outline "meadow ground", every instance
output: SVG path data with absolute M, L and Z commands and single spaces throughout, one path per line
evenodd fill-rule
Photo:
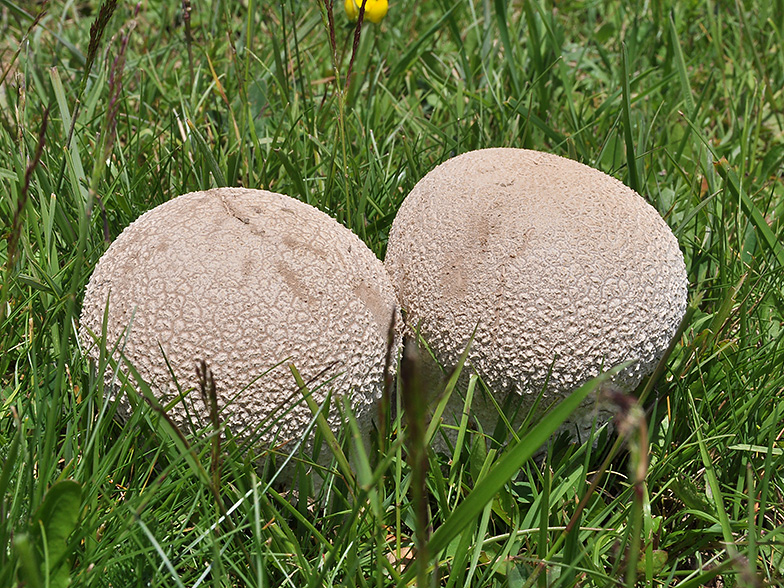
M 427 586 L 764 586 L 784 583 L 784 330 L 784 246 L 780 239 L 784 199 L 784 1 L 690 1 L 394 0 L 384 21 L 363 26 L 357 43 L 342 8 L 319 1 L 241 2 L 0 2 L 0 272 L 0 586 L 120 586 Z M 503 446 L 464 428 L 452 455 L 404 449 L 399 420 L 391 420 L 370 458 L 358 458 L 357 474 L 332 464 L 315 490 L 303 462 L 295 477 L 299 492 L 282 495 L 268 486 L 269 468 L 259 471 L 230 441 L 214 456 L 209 431 L 183 438 L 143 402 L 126 422 L 117 421 L 76 339 L 81 298 L 94 265 L 111 240 L 141 213 L 183 192 L 238 184 L 289 194 L 329 213 L 360 236 L 380 258 L 397 208 L 416 182 L 437 164 L 458 153 L 494 145 L 532 148 L 574 158 L 618 178 L 645 196 L 673 229 L 685 256 L 691 296 L 688 319 L 661 371 L 637 390 L 643 404 L 631 403 L 623 439 L 602 431 L 582 445 L 550 441 L 543 462 L 528 458 L 547 441 L 540 427 L 527 428 Z M 346 452 L 354 442 L 340 434 Z

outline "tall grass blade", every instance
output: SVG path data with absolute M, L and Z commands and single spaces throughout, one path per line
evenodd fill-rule
M 307 404 L 315 418 L 318 429 L 325 439 L 346 481 L 350 484 L 349 488 L 353 492 L 356 485 L 355 477 L 349 462 L 323 413 L 323 409 L 315 402 L 309 389 L 297 369 L 293 364 L 289 364 L 289 368 L 292 373 L 299 388 Z
M 499 35 L 504 49 L 507 68 L 512 81 L 512 85 L 515 95 L 519 97 L 521 87 L 518 78 L 516 63 L 515 64 L 513 47 L 510 41 L 509 32 L 507 22 L 507 15 L 508 11 L 506 1 L 504 0 L 494 0 L 494 4 L 496 19 L 499 31 Z
M 640 194 L 642 188 L 637 167 L 637 161 L 633 136 L 633 128 L 631 110 L 630 87 L 630 75 L 628 63 L 628 53 L 625 42 L 622 46 L 621 56 L 622 62 L 621 74 L 622 80 L 622 115 L 624 131 L 624 137 L 626 149 L 626 158 L 629 186 Z
M 452 13 L 459 5 L 456 1 L 435 23 L 417 38 L 415 42 L 411 43 L 403 54 L 397 59 L 392 67 L 388 76 L 389 84 L 392 85 L 419 59 L 426 43 L 441 29 Z
M 429 542 L 429 548 L 433 554 L 439 553 L 456 538 L 462 529 L 470 523 L 501 488 L 518 473 L 520 468 L 547 440 L 584 400 L 627 365 L 623 364 L 584 384 L 563 401 L 514 445 L 510 447 L 494 465 L 491 470 L 474 488 L 441 526 L 433 534 Z
M 737 553 L 735 542 L 729 517 L 725 508 L 725 499 L 715 471 L 713 462 L 702 432 L 703 424 L 699 416 L 691 393 L 688 398 L 700 455 L 705 471 L 705 476 L 712 495 L 712 501 L 715 507 L 726 549 L 730 559 L 734 559 Z
M 225 177 L 212 151 L 201 134 L 193 123 L 189 117 L 186 121 L 189 129 L 195 140 L 198 151 L 204 158 L 216 184 L 216 187 L 225 187 L 228 185 Z M 204 189 L 208 189 L 205 185 Z
M 775 257 L 780 267 L 784 267 L 784 248 L 781 241 L 773 232 L 762 213 L 744 189 L 736 172 L 728 165 L 726 160 L 720 160 L 715 167 L 724 181 L 731 194 L 739 200 L 740 206 L 762 238 L 764 242 Z
M 674 10 L 671 10 L 668 21 L 668 28 L 670 36 L 670 40 L 674 53 L 680 87 L 687 115 L 692 121 L 695 113 L 695 105 L 684 58 L 675 23 Z

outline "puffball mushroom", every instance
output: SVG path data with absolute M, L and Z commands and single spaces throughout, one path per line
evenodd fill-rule
M 188 428 L 189 414 L 208 422 L 208 410 L 200 396 L 195 368 L 204 359 L 214 374 L 222 420 L 240 440 L 252 437 L 262 422 L 275 421 L 275 427 L 259 436 L 259 446 L 299 440 L 312 417 L 288 365 L 294 363 L 319 405 L 329 390 L 348 395 L 358 420 L 367 429 L 382 391 L 389 325 L 396 308 L 395 294 L 383 265 L 358 237 L 320 210 L 286 196 L 261 190 L 222 188 L 182 195 L 146 213 L 124 230 L 100 259 L 87 287 L 81 317 L 81 337 L 96 361 L 101 351 L 94 338 L 101 335 L 107 301 L 106 348 L 117 346 L 165 405 L 178 395 L 171 371 L 183 390 L 196 389 L 170 408 L 169 416 L 180 427 Z M 334 429 L 339 423 L 335 410 L 327 418 Z M 127 412 L 125 399 L 120 407 Z
M 442 366 L 454 366 L 476 328 L 468 359 L 501 404 L 507 393 L 520 394 L 523 414 L 543 389 L 544 406 L 561 399 L 588 380 L 625 361 L 634 362 L 613 380 L 622 389 L 631 390 L 656 367 L 679 325 L 687 306 L 687 281 L 684 260 L 675 237 L 654 208 L 622 182 L 578 162 L 550 154 L 521 149 L 497 148 L 468 152 L 445 162 L 426 175 L 404 200 L 391 228 L 385 262 L 410 327 L 418 328 Z M 492 403 L 474 400 L 474 413 L 489 433 L 498 414 Z M 567 429 L 588 432 L 596 412 L 584 405 Z

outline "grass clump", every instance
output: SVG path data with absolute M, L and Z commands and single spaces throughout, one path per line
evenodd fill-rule
M 18 3 L 0 0 L 0 195 L 2 288 L 0 322 L 0 585 L 76 585 L 227 586 L 409 585 L 413 580 L 438 586 L 778 585 L 784 582 L 783 373 L 784 247 L 779 239 L 784 202 L 784 6 L 781 2 L 691 3 L 396 1 L 381 25 L 363 24 L 359 36 L 332 2 L 228 3 Z M 380 257 L 397 206 L 429 169 L 454 154 L 492 145 L 533 148 L 572 157 L 618 177 L 645 195 L 672 227 L 685 254 L 692 298 L 690 315 L 665 364 L 637 401 L 622 398 L 620 442 L 602 429 L 583 444 L 549 441 L 543 460 L 529 459 L 548 437 L 539 426 L 518 432 L 521 441 L 500 447 L 463 420 L 450 456 L 429 450 L 427 420 L 411 439 L 403 434 L 401 400 L 378 420 L 383 433 L 369 455 L 356 441 L 350 411 L 345 412 L 346 427 L 333 439 L 313 421 L 317 445 L 330 445 L 337 459 L 308 476 L 310 455 L 297 454 L 296 492 L 283 496 L 269 484 L 272 464 L 260 472 L 229 435 L 215 451 L 214 421 L 194 435 L 179 437 L 152 407 L 142 402 L 124 422 L 85 362 L 76 335 L 81 296 L 93 267 L 110 240 L 141 213 L 187 190 L 239 185 L 284 192 L 326 211 L 357 233 Z M 466 397 L 481 393 L 481 383 L 472 379 Z M 341 466 L 340 455 L 357 463 L 353 471 Z

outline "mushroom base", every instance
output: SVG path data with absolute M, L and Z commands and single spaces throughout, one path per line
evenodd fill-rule
M 517 432 L 526 420 L 534 424 L 547 417 L 549 411 L 567 396 L 560 394 L 548 399 L 548 395 L 522 394 L 517 390 L 494 391 L 495 403 L 481 384 L 477 383 L 469 410 L 468 428 L 486 436 L 489 442 L 494 439 L 502 444 L 511 438 L 511 432 L 499 414 L 499 407 L 503 412 L 511 430 Z M 591 432 L 608 423 L 612 429 L 615 412 L 607 392 L 620 390 L 616 384 L 611 383 L 591 395 L 556 429 L 551 440 L 565 433 L 575 443 L 582 443 L 591 437 Z M 463 414 L 466 408 L 465 402 L 471 367 L 466 366 L 441 416 L 441 431 L 433 440 L 433 447 L 436 451 L 449 452 L 449 444 L 455 444 Z M 431 412 L 435 409 L 446 387 L 448 376 L 427 352 L 423 351 L 420 355 L 424 358 L 421 369 L 421 378 L 427 391 Z M 536 459 L 541 458 L 546 451 L 546 446 L 542 446 L 533 454 Z

